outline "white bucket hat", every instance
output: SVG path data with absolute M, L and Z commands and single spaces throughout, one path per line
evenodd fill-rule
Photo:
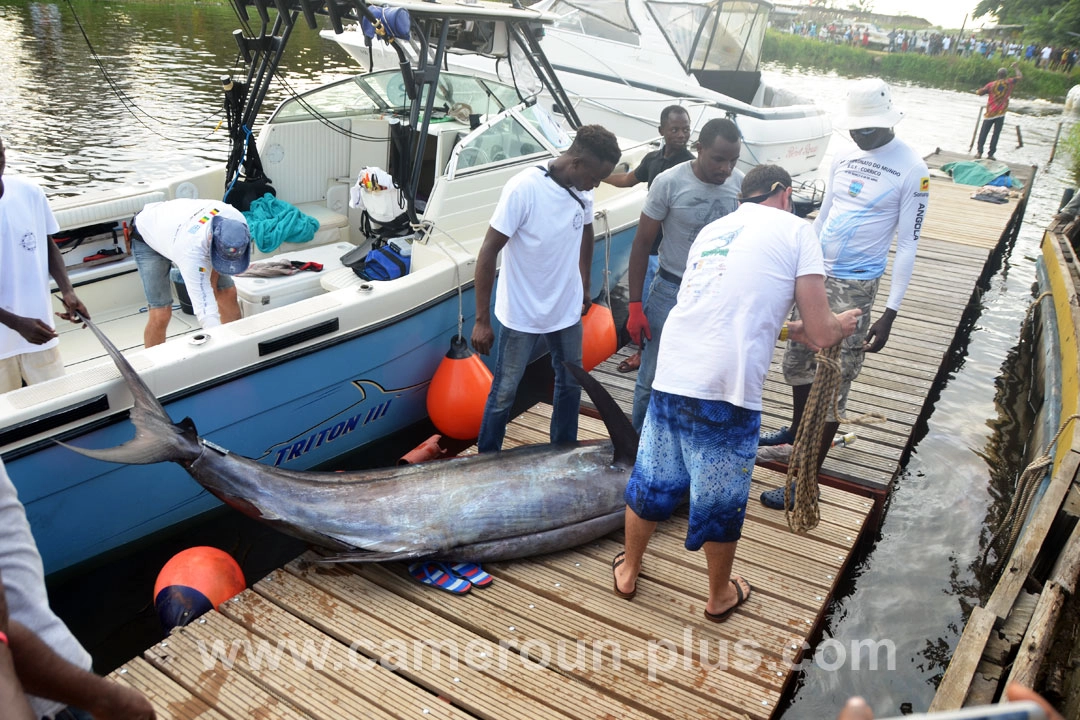
M 855 130 L 869 128 L 893 128 L 905 115 L 894 106 L 888 85 L 880 79 L 866 79 L 855 82 L 848 93 L 846 114 L 837 119 L 835 124 L 842 129 Z

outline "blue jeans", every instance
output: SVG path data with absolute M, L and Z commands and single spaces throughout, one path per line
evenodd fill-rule
M 580 321 L 564 329 L 544 334 L 525 333 L 505 327 L 501 328 L 498 343 L 498 356 L 491 389 L 485 407 L 477 444 L 479 453 L 500 451 L 519 384 L 537 343 L 542 337 L 547 343 L 555 376 L 555 384 L 550 432 L 550 441 L 555 444 L 576 442 L 581 393 L 581 387 L 565 367 L 563 360 L 581 366 L 582 358 L 582 326 Z
M 651 339 L 645 340 L 635 386 L 632 419 L 633 426 L 640 434 L 649 404 L 655 373 L 661 335 L 668 315 L 676 303 L 679 286 L 656 274 L 650 289 L 649 300 L 644 306 L 644 312 L 649 323 Z

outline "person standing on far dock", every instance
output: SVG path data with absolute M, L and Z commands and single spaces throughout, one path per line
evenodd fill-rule
M 975 93 L 980 96 L 987 95 L 987 106 L 978 139 L 976 159 L 982 158 L 983 151 L 988 134 L 992 132 L 987 158 L 991 160 L 995 159 L 998 141 L 1003 125 L 1011 94 L 1017 81 L 1023 77 L 1015 62 L 1010 67 L 1014 70 L 1015 76 L 1011 78 L 1007 77 L 1008 71 L 1004 68 L 998 69 L 996 79 L 979 88 Z

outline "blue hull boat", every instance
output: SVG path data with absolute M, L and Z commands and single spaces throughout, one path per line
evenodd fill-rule
M 147 203 L 181 197 L 219 197 L 238 182 L 271 178 L 278 197 L 321 222 L 313 241 L 262 248 L 254 257 L 318 262 L 324 270 L 281 278 L 236 278 L 242 319 L 207 331 L 181 312 L 174 312 L 165 344 L 141 348 L 144 298 L 133 260 L 122 246 L 106 265 L 69 265 L 68 272 L 97 324 L 122 351 L 175 420 L 191 417 L 203 438 L 266 464 L 297 470 L 332 468 L 341 457 L 375 444 L 426 418 L 427 387 L 453 336 L 471 332 L 475 259 L 502 187 L 514 174 L 556 158 L 569 144 L 578 122 L 572 108 L 563 107 L 564 127 L 515 86 L 446 71 L 426 62 L 455 40 L 445 29 L 462 12 L 475 22 L 505 24 L 487 53 L 526 52 L 541 77 L 546 70 L 527 26 L 551 21 L 538 13 L 501 4 L 405 3 L 423 37 L 438 38 L 416 68 L 361 74 L 288 99 L 274 111 L 252 143 L 248 131 L 279 58 L 268 38 L 237 37 L 248 66 L 247 78 L 226 85 L 226 102 L 236 98 L 233 152 L 223 166 L 161 184 L 68 199 L 52 204 L 62 231 L 84 230 L 86 251 L 117 243 L 126 222 Z M 79 456 L 55 444 L 55 438 L 87 448 L 111 447 L 130 439 L 130 394 L 112 363 L 90 332 L 73 327 L 59 328 L 67 376 L 0 395 L 0 453 L 26 507 L 48 573 L 64 569 L 216 508 L 220 503 L 176 466 L 120 466 Z M 645 189 L 600 186 L 594 199 L 596 236 L 591 289 L 595 297 L 625 273 Z M 401 222 L 383 221 L 348 200 L 355 180 L 382 168 L 392 168 Z M 360 277 L 341 260 L 387 241 L 412 248 L 407 274 L 379 282 Z M 283 43 L 298 12 L 280 16 L 271 34 Z M 624 143 L 624 161 L 635 164 L 650 147 Z M 261 2 L 260 14 L 277 10 Z

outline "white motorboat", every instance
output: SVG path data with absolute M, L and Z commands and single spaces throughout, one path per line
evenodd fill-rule
M 248 65 L 247 78 L 226 88 L 234 147 L 227 164 L 162 184 L 68 198 L 52 205 L 63 235 L 85 236 L 67 271 L 96 323 L 124 353 L 175 419 L 191 416 L 203 437 L 263 463 L 298 470 L 332 466 L 339 458 L 425 419 L 428 383 L 457 332 L 467 337 L 474 317 L 473 275 L 477 254 L 503 184 L 522 169 L 554 159 L 571 140 L 545 110 L 506 84 L 441 70 L 422 61 L 329 84 L 283 102 L 249 143 L 249 132 L 292 26 L 307 10 L 355 20 L 370 9 L 364 2 L 233 0 L 242 16 L 251 5 L 263 20 L 262 29 L 235 35 Z M 103 349 L 90 332 L 62 323 L 60 348 L 68 373 L 63 377 L 0 395 L 0 452 L 24 502 L 48 572 L 55 572 L 220 505 L 178 466 L 117 465 L 87 458 L 54 443 L 58 439 L 85 447 L 107 447 L 126 440 L 131 394 Z M 142 349 L 145 301 L 133 258 L 124 243 L 125 224 L 147 203 L 181 197 L 217 198 L 237 180 L 251 182 L 269 177 L 279 197 L 321 222 L 315 238 L 305 244 L 288 243 L 255 256 L 319 263 L 323 271 L 268 278 L 236 278 L 243 318 L 206 331 L 189 315 L 174 311 L 165 344 Z M 396 242 L 412 249 L 409 271 L 396 279 L 371 282 L 341 264 L 342 255 L 372 245 L 359 208 L 350 207 L 349 194 L 362 168 L 392 169 L 409 216 Z M 615 279 L 624 272 L 645 191 L 602 185 L 595 193 L 593 292 L 602 293 L 607 269 Z M 517 37 L 529 43 L 519 26 L 551 19 L 503 4 L 403 1 L 393 5 L 410 13 L 412 24 L 437 38 L 436 55 L 452 43 L 445 30 L 463 18 L 499 25 L 505 53 Z M 629 162 L 647 149 L 626 149 Z
M 743 137 L 744 151 L 741 160 L 744 170 L 761 163 L 781 164 L 794 176 L 816 170 L 825 154 L 833 127 L 827 112 L 807 100 L 763 82 L 759 67 L 761 50 L 772 5 L 764 0 L 543 0 L 528 9 L 557 16 L 553 23 L 539 31 L 541 47 L 583 122 L 601 123 L 620 136 L 641 140 L 654 137 L 662 108 L 677 103 L 689 109 L 694 129 L 717 116 L 735 120 Z M 517 53 L 502 58 L 482 51 L 484 44 L 495 40 L 494 29 L 473 23 L 459 31 L 473 40 L 482 52 L 465 55 L 448 55 L 447 64 L 523 87 L 532 86 L 531 68 Z M 397 59 L 369 42 L 361 26 L 338 33 L 324 31 L 323 35 L 337 42 L 364 66 L 377 67 Z

